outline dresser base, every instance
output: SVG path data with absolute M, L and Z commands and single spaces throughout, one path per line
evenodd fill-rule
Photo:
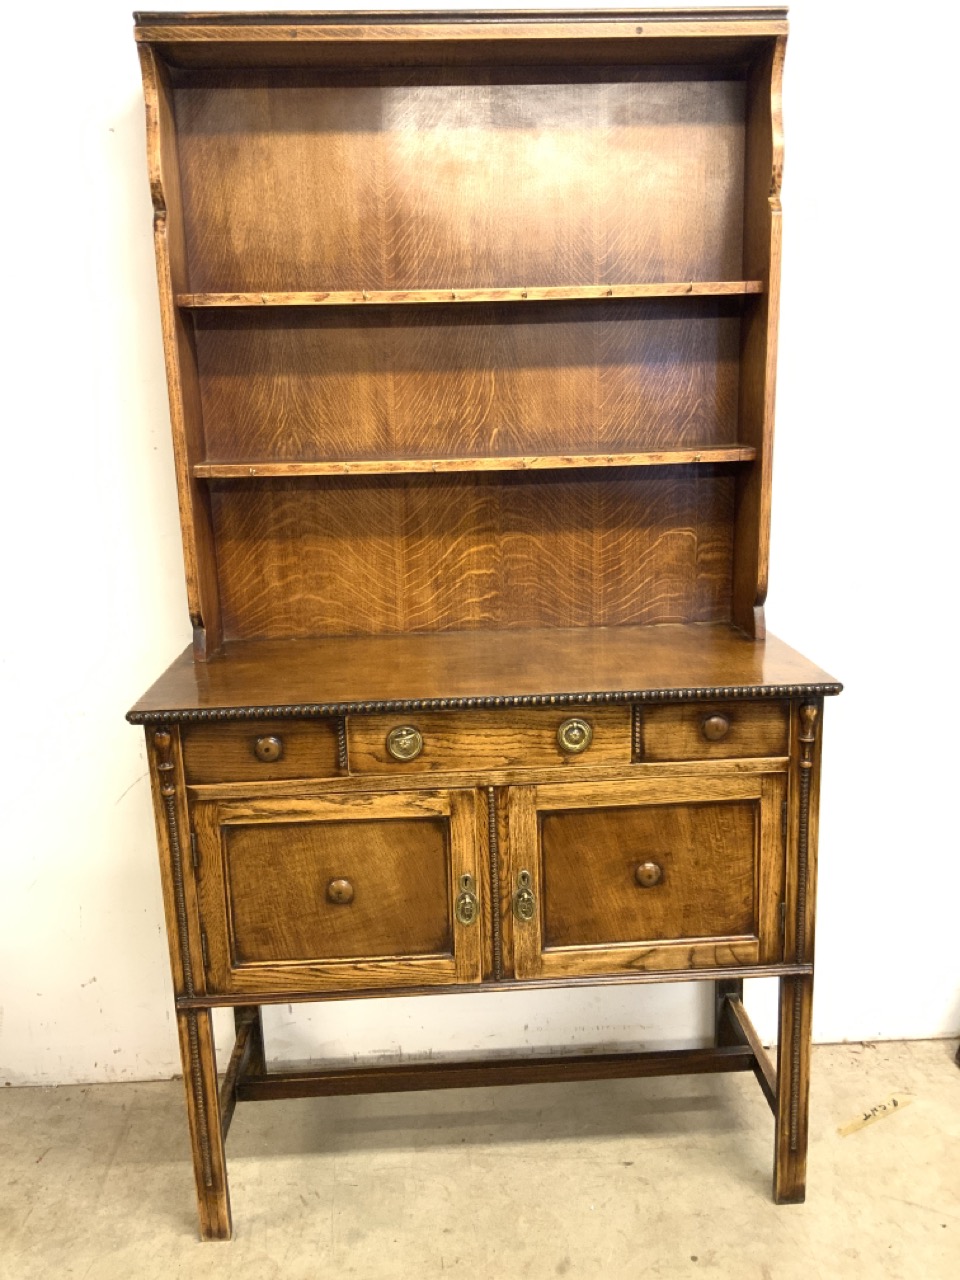
M 224 1144 L 238 1102 L 306 1097 L 400 1092 L 673 1075 L 753 1071 L 776 1120 L 773 1198 L 777 1204 L 800 1203 L 804 1200 L 809 1080 L 809 1025 L 812 972 L 780 976 L 780 1029 L 776 1066 L 767 1053 L 742 1003 L 742 978 L 714 979 L 716 998 L 715 1044 L 704 1048 L 646 1052 L 468 1060 L 405 1065 L 268 1070 L 265 1062 L 261 1009 L 255 1005 L 235 1008 L 236 1039 L 219 1092 L 211 1086 L 217 1075 L 210 1009 L 188 1009 L 179 1013 L 202 1239 L 229 1240 L 232 1231 Z

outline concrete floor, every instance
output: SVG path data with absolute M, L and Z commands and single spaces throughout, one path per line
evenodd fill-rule
M 945 1041 L 820 1047 L 815 1052 L 808 1203 L 779 1209 L 769 1199 L 773 1122 L 752 1075 L 699 1077 L 473 1090 L 439 1093 L 240 1104 L 228 1142 L 235 1235 L 232 1244 L 197 1242 L 181 1083 L 0 1090 L 0 1276 L 7 1280 L 59 1277 L 135 1280 L 350 1277 L 389 1280 L 554 1278 L 729 1277 L 739 1280 L 893 1277 L 928 1280 L 960 1276 L 960 1072 L 954 1062 L 955 1043 Z M 893 1096 L 910 1104 L 846 1137 L 837 1129 Z

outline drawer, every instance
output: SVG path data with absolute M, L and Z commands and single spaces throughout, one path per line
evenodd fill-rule
M 630 710 L 627 706 L 577 709 L 538 709 L 504 712 L 432 712 L 407 718 L 377 715 L 349 717 L 347 727 L 350 772 L 380 774 L 414 771 L 477 770 L 506 768 L 575 767 L 579 764 L 627 764 L 630 760 Z
M 479 981 L 483 860 L 478 844 L 478 810 L 475 792 L 422 792 L 405 796 L 340 794 L 317 798 L 259 798 L 195 804 L 201 911 L 206 932 L 209 982 L 221 992 L 360 989 Z
M 783 757 L 789 753 L 789 714 L 787 705 L 775 702 L 765 703 L 722 702 L 669 704 L 647 708 L 637 707 L 637 760 L 664 761 L 741 757 Z
M 779 825 L 786 775 L 725 775 L 600 783 L 588 782 L 513 788 L 508 804 L 510 888 L 514 896 L 513 935 L 516 974 L 522 978 L 574 977 L 648 969 L 682 969 L 766 962 L 779 956 L 779 898 L 783 881 L 783 850 Z
M 191 784 L 256 781 L 337 776 L 340 771 L 338 767 L 337 721 L 262 720 L 236 724 L 208 724 L 185 727 L 182 737 L 182 751 L 186 781 Z

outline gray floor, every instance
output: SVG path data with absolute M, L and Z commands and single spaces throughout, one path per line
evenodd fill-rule
M 389 1278 L 640 1277 L 733 1277 L 737 1280 L 891 1276 L 935 1280 L 960 1277 L 960 1071 L 953 1061 L 956 1044 L 943 1041 L 822 1047 L 815 1051 L 809 1191 L 805 1206 L 777 1208 L 769 1200 L 772 1121 L 753 1076 L 693 1077 L 240 1105 L 228 1143 L 235 1235 L 232 1244 L 197 1243 L 180 1083 L 0 1090 L 0 1147 L 5 1193 L 0 1200 L 0 1277 L 73 1277 L 172 1280 L 176 1277 Z M 895 1095 L 906 1106 L 846 1137 L 837 1130 Z

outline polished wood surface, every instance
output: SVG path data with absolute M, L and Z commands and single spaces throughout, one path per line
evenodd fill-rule
M 202 293 L 177 295 L 177 306 L 189 308 L 249 308 L 295 306 L 409 305 L 465 303 L 592 300 L 686 296 L 735 296 L 762 292 L 762 281 L 700 281 L 649 283 L 628 285 L 526 286 L 486 289 L 352 290 L 310 292 Z
M 265 781 L 283 778 L 319 778 L 335 776 L 339 771 L 337 727 L 332 721 L 304 724 L 285 721 L 260 721 L 247 725 L 194 725 L 184 730 L 182 747 L 186 782 L 193 784 L 226 781 Z M 269 737 L 279 743 L 280 755 L 275 758 L 259 758 L 257 745 Z
M 487 892 L 480 840 L 481 812 L 475 791 L 426 792 L 412 794 L 330 795 L 288 799 L 250 794 L 245 800 L 199 803 L 194 807 L 201 913 L 206 940 L 205 964 L 209 986 L 224 994 L 279 989 L 369 990 L 478 982 L 482 976 L 479 922 L 461 923 L 454 909 L 467 874 L 478 902 Z
M 138 14 L 163 337 L 194 642 L 128 715 L 146 729 L 202 1236 L 223 1240 L 231 1231 L 223 1140 L 238 1100 L 693 1071 L 752 1070 L 775 1115 L 774 1199 L 797 1203 L 805 1190 L 822 707 L 839 683 L 765 632 L 780 264 L 781 90 L 786 11 L 725 9 L 504 13 Z M 271 1069 L 259 1006 L 282 1002 L 684 980 L 715 982 L 716 1044 L 684 1052 L 372 1068 Z M 776 1069 L 743 1008 L 744 977 L 764 975 L 782 984 Z M 219 1094 L 210 1009 L 233 1005 L 238 1038 Z
M 839 692 L 842 687 L 830 676 L 773 636 L 758 645 L 730 626 L 661 626 L 656 627 L 557 629 L 512 632 L 508 638 L 485 632 L 379 637 L 344 637 L 313 641 L 267 641 L 229 644 L 219 658 L 201 664 L 186 650 L 128 714 L 134 722 L 180 711 L 187 715 L 223 709 L 298 708 L 338 715 L 338 709 L 385 710 L 380 704 L 491 702 L 503 705 L 517 700 L 609 694 L 659 697 L 680 690 L 707 698 L 710 692 L 733 689 L 746 698 L 772 690 Z
M 618 302 L 469 306 L 455 309 L 282 309 L 278 313 L 248 310 L 199 312 L 195 318 L 196 355 L 204 423 L 206 462 L 309 461 L 639 452 L 738 444 L 739 349 L 743 306 L 734 299 L 666 299 Z
M 452 913 L 450 907 L 446 823 L 441 819 L 383 819 L 279 824 L 267 826 L 229 826 L 224 833 L 225 871 L 231 918 L 231 943 L 235 963 L 413 955 L 452 954 Z M 409 895 L 409 885 L 417 885 L 416 895 Z
M 574 782 L 509 788 L 507 877 L 514 891 L 512 932 L 516 975 L 522 979 L 658 969 L 769 963 L 783 958 L 779 906 L 783 889 L 782 806 L 787 792 L 783 774 L 733 776 L 704 774 L 683 778 L 610 782 Z M 517 915 L 516 892 L 526 875 L 535 904 L 529 915 Z M 662 877 L 648 888 L 637 883 L 636 869 L 649 861 L 657 864 Z
M 758 851 L 755 847 L 757 802 L 741 801 L 726 803 L 647 805 L 618 809 L 592 808 L 557 812 L 539 810 L 543 894 L 542 945 L 547 948 L 645 941 L 757 935 L 755 891 Z
M 395 775 L 399 772 L 426 773 L 459 769 L 475 771 L 516 767 L 531 768 L 557 766 L 575 772 L 584 765 L 625 764 L 630 761 L 630 713 L 627 707 L 593 708 L 586 717 L 594 733 L 589 748 L 576 756 L 563 751 L 558 742 L 558 730 L 567 717 L 565 710 L 524 710 L 509 714 L 489 711 L 443 712 L 420 712 L 411 722 L 423 736 L 423 750 L 417 757 L 401 765 L 390 754 L 385 743 L 389 731 L 402 722 L 395 716 L 369 715 L 350 716 L 347 727 L 349 761 L 351 772 Z
M 211 462 L 195 464 L 193 475 L 207 479 L 238 479 L 334 475 L 377 475 L 457 472 L 567 470 L 576 468 L 670 466 L 694 463 L 706 465 L 728 462 L 752 462 L 756 455 L 756 450 L 736 445 L 704 445 L 689 448 L 615 454 L 491 455 L 449 458 L 412 458 L 325 460 L 310 462 L 271 461 L 243 462 Z
M 399 290 L 627 284 L 644 282 L 741 279 L 745 87 L 742 78 L 684 79 L 682 94 L 664 77 L 624 66 L 597 71 L 568 68 L 552 77 L 520 69 L 467 71 L 423 67 L 418 73 L 261 71 L 179 76 L 176 104 L 192 293 Z M 269 139 L 269 145 L 236 146 L 238 120 L 251 139 Z
M 789 718 L 783 704 L 745 704 L 741 702 L 683 704 L 637 709 L 636 758 L 647 761 L 787 756 L 789 748 Z

